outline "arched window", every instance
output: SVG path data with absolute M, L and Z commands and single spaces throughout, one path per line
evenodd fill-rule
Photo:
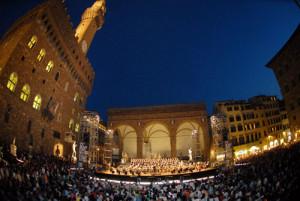
M 15 90 L 16 85 L 18 80 L 18 77 L 16 73 L 14 71 L 12 74 L 11 72 L 9 79 L 7 83 L 7 87 L 10 91 L 14 92 Z
M 36 35 L 32 36 L 28 43 L 29 44 L 27 44 L 30 49 L 34 47 L 36 45 L 37 41 L 37 37 L 35 36 Z
M 69 129 L 73 129 L 74 125 L 74 120 L 72 119 L 70 119 L 69 124 Z
M 79 95 L 77 91 L 74 96 L 74 102 L 77 102 L 79 99 Z
M 79 132 L 80 127 L 79 123 L 76 123 L 75 128 L 75 132 Z
M 51 60 L 50 60 L 47 65 L 46 67 L 46 71 L 49 72 L 51 71 L 54 66 L 54 62 Z
M 42 101 L 42 99 L 40 95 L 36 95 L 34 99 L 33 106 L 34 109 L 39 110 L 40 110 Z
M 38 62 L 39 61 L 43 61 L 41 60 L 45 57 L 46 53 L 45 49 L 41 49 L 37 57 Z
M 30 86 L 27 84 L 26 84 L 22 87 L 21 96 L 20 94 L 20 99 L 24 101 L 25 102 L 27 102 L 29 98 L 30 92 Z

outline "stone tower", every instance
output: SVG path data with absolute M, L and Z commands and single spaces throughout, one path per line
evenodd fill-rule
M 88 96 L 91 94 L 95 75 L 94 69 L 82 49 L 82 39 L 90 44 L 96 31 L 103 23 L 103 16 L 105 9 L 104 1 L 100 0 L 96 1 L 93 6 L 85 11 L 82 21 L 77 30 L 78 38 L 76 38 L 65 5 L 62 0 L 47 0 L 37 6 L 15 22 L 7 32 L 0 39 L 0 145 L 9 146 L 14 138 L 17 151 L 32 151 L 37 153 L 42 152 L 51 155 L 58 155 L 70 159 L 72 155 L 72 145 L 79 135 L 80 131 L 80 117 L 85 108 Z
M 105 4 L 105 0 L 96 0 L 94 4 L 90 7 L 85 10 L 81 18 L 81 21 L 76 29 L 76 32 L 75 37 L 77 38 L 78 42 L 81 47 L 83 53 L 86 54 L 90 46 L 96 32 L 98 30 L 101 28 L 104 22 L 104 17 L 106 10 Z

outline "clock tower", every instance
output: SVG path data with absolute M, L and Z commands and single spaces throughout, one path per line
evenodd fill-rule
M 90 46 L 96 32 L 98 30 L 101 28 L 104 22 L 104 18 L 106 11 L 106 9 L 105 0 L 96 0 L 93 5 L 85 10 L 81 18 L 81 23 L 77 26 L 75 36 L 84 54 L 86 54 Z

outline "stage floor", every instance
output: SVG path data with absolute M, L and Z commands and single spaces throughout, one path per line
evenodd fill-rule
M 98 171 L 96 170 L 95 174 L 98 178 L 112 180 L 124 181 L 137 182 L 154 182 L 168 180 L 188 180 L 201 178 L 206 177 L 214 176 L 216 173 L 216 168 L 207 168 L 203 170 L 198 172 L 191 172 L 172 174 L 168 173 L 162 174 L 148 174 L 134 175 L 118 174 L 114 174 L 109 171 Z

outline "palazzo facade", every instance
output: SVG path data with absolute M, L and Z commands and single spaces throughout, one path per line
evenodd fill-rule
M 81 111 L 84 111 L 87 99 L 91 92 L 95 73 L 92 66 L 86 56 L 87 51 L 97 30 L 101 28 L 104 22 L 105 6 L 105 0 L 98 0 L 89 8 L 84 11 L 81 21 L 76 30 L 72 26 L 64 4 L 61 0 L 48 0 L 34 8 L 16 21 L 0 40 L 0 145 L 9 145 L 14 139 L 19 150 L 28 150 L 61 156 L 70 157 L 72 144 L 79 132 Z
M 300 26 L 298 26 L 292 35 L 278 52 L 271 60 L 266 66 L 273 70 L 280 87 L 281 93 L 284 99 L 291 128 L 291 132 L 295 135 L 295 139 L 300 137 L 300 70 L 299 66 L 300 62 L 300 54 L 299 50 L 300 40 Z

